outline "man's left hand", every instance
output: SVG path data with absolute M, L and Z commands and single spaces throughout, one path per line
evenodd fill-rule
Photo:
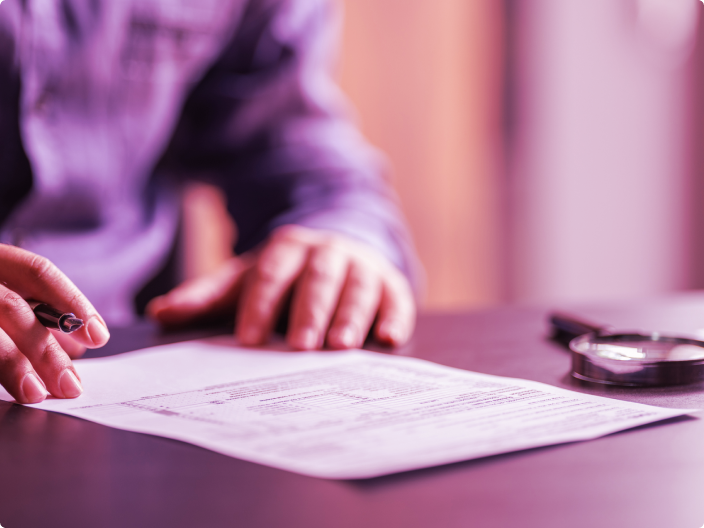
M 410 337 L 414 328 L 416 312 L 414 297 L 407 279 L 397 268 L 374 250 L 339 234 L 290 225 L 277 229 L 261 247 L 239 257 L 232 258 L 213 274 L 186 282 L 165 295 L 152 300 L 147 310 L 157 321 L 170 326 L 184 324 L 215 315 L 236 311 L 236 335 L 243 345 L 261 345 L 267 341 L 287 300 L 291 298 L 291 309 L 286 339 L 289 345 L 300 350 L 319 349 L 326 345 L 336 349 L 361 347 L 373 324 L 373 336 L 381 343 L 393 346 L 403 345 Z

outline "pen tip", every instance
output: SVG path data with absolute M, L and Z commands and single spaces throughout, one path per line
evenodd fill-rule
M 70 333 L 75 331 L 79 329 L 83 326 L 83 320 L 78 318 L 69 318 L 62 322 L 62 328 L 66 333 Z

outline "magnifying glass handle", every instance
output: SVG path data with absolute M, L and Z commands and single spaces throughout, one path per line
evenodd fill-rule
M 609 333 L 609 327 L 605 326 L 598 326 L 588 322 L 583 321 L 571 315 L 559 312 L 553 312 L 549 317 L 551 328 L 551 339 L 564 345 L 568 346 L 571 340 L 582 335 L 590 333 L 595 333 L 603 335 Z

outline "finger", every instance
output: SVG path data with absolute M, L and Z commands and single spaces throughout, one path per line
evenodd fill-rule
M 257 345 L 266 341 L 280 312 L 287 295 L 295 281 L 299 276 L 306 262 L 308 247 L 300 241 L 285 235 L 275 235 L 262 251 L 257 261 L 248 274 L 239 306 L 236 333 L 240 341 L 246 345 Z
M 38 403 L 44 400 L 48 394 L 44 384 L 33 369 L 29 361 L 19 350 L 6 333 L 0 329 L 0 383 L 19 403 L 28 404 Z
M 62 398 L 71 398 L 76 397 L 82 393 L 82 387 L 70 360 L 68 356 L 58 343 L 50 331 L 41 325 L 29 305 L 21 296 L 0 284 L 0 327 L 17 348 L 29 361 L 52 395 Z
M 109 339 L 109 332 L 104 321 L 84 295 L 80 291 L 62 272 L 47 259 L 16 247 L 0 244 L 0 259 L 3 263 L 0 267 L 0 282 L 4 283 L 11 290 L 18 293 L 21 297 L 49 304 L 60 311 L 73 313 L 84 321 L 84 326 L 73 334 L 73 338 L 88 348 L 102 347 Z
M 394 346 L 400 346 L 406 343 L 412 334 L 415 324 L 416 311 L 415 303 L 410 286 L 405 278 L 394 269 L 394 274 L 383 283 L 382 296 L 377 320 L 374 330 L 375 337 L 382 343 Z
M 287 341 L 293 347 L 303 350 L 320 348 L 338 302 L 343 283 L 348 270 L 349 258 L 346 253 L 333 246 L 321 246 L 312 250 L 299 282 L 295 288 L 292 305 Z
M 66 334 L 57 330 L 50 330 L 52 334 L 62 348 L 71 359 L 76 359 L 82 357 L 86 350 L 86 347 L 72 338 L 70 334 Z
M 232 258 L 212 274 L 185 282 L 164 295 L 154 299 L 147 305 L 147 313 L 161 323 L 167 325 L 173 325 L 182 324 L 208 316 L 225 313 L 229 311 L 233 312 L 247 265 L 245 260 L 238 258 Z
M 381 295 L 381 281 L 376 271 L 365 267 L 357 263 L 352 263 L 341 294 L 339 303 L 327 336 L 328 345 L 333 348 L 342 349 L 361 347 L 370 329 L 379 306 Z

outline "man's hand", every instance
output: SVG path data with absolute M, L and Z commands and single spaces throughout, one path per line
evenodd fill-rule
M 48 393 L 59 398 L 76 398 L 83 390 L 78 376 L 71 363 L 71 357 L 78 357 L 85 349 L 103 346 L 109 340 L 109 333 L 104 321 L 75 285 L 48 260 L 35 254 L 12 246 L 0 244 L 0 383 L 19 403 L 37 403 L 43 401 Z M 39 301 L 50 305 L 63 312 L 71 312 L 84 321 L 84 327 L 70 335 L 56 335 L 44 327 L 35 316 L 27 300 Z
M 302 350 L 317 349 L 326 345 L 338 349 L 360 347 L 374 324 L 374 338 L 385 344 L 396 346 L 404 344 L 412 334 L 415 322 L 415 303 L 408 281 L 393 265 L 373 250 L 342 235 L 296 226 L 285 226 L 278 229 L 262 247 L 239 258 L 233 258 L 214 274 L 184 283 L 164 296 L 154 299 L 148 307 L 148 313 L 165 325 L 184 324 L 201 318 L 236 310 L 236 334 L 243 345 L 258 345 L 266 342 L 286 301 L 291 297 L 291 311 L 286 339 L 290 346 Z

